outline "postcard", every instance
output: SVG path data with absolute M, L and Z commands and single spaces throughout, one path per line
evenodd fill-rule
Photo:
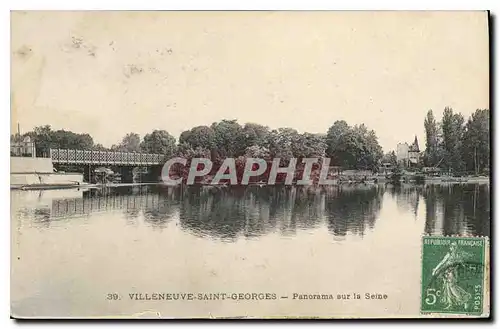
M 489 12 L 478 11 L 12 11 L 11 16 L 11 193 L 11 317 L 18 319 L 231 319 L 262 319 L 485 318 L 490 316 L 490 157 Z

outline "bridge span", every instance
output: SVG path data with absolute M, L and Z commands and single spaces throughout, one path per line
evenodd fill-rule
M 149 166 L 162 165 L 164 160 L 164 155 L 160 154 L 123 152 L 104 151 L 88 150 L 64 149 L 50 149 L 50 158 L 54 164 L 67 164 L 107 166 Z
M 111 168 L 114 171 L 121 174 L 122 178 L 122 182 L 129 183 L 134 181 L 133 168 L 141 167 L 146 169 L 147 173 L 145 177 L 146 181 L 157 182 L 161 174 L 161 167 L 164 162 L 165 156 L 161 154 L 122 152 L 88 150 L 66 149 L 50 149 L 50 158 L 54 167 L 59 170 L 64 170 L 66 166 L 75 167 L 80 167 L 84 175 L 84 181 L 89 182 L 95 182 L 93 170 L 98 167 L 102 166 Z

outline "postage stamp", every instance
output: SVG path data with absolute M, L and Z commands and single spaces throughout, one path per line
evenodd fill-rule
M 484 297 L 485 267 L 485 251 L 487 239 L 483 237 L 451 237 L 425 236 L 422 240 L 422 269 L 421 292 L 421 313 L 440 313 L 459 314 L 482 315 L 483 311 Z

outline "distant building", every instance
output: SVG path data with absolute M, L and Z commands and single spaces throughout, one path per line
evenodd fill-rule
M 396 154 L 397 162 L 400 163 L 402 162 L 403 163 L 407 162 L 409 157 L 409 147 L 407 143 L 398 143 L 397 146 L 396 150 Z
M 390 173 L 391 175 L 394 170 L 394 166 L 392 163 L 384 162 L 386 163 L 382 163 L 379 168 L 379 174 L 389 175 Z
M 416 165 L 419 163 L 420 159 L 420 151 L 418 143 L 417 137 L 416 135 L 413 143 L 409 148 L 408 157 L 409 161 L 409 165 Z
M 441 168 L 435 167 L 423 167 L 421 171 L 429 175 L 438 175 L 442 172 Z
M 414 166 L 418 164 L 420 160 L 420 151 L 416 135 L 413 144 L 409 145 L 406 143 L 398 143 L 396 151 L 397 162 L 402 164 L 403 166 L 408 167 Z
M 35 143 L 31 141 L 31 139 L 28 135 L 21 140 L 16 138 L 14 141 L 11 141 L 10 150 L 11 156 L 24 157 L 36 157 L 35 147 Z

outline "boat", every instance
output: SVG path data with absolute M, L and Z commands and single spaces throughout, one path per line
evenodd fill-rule
M 79 188 L 86 187 L 85 185 L 73 184 L 28 184 L 24 185 L 15 186 L 17 185 L 15 185 L 11 186 L 11 189 L 28 190 L 36 190 L 57 189 L 64 189 Z
M 443 179 L 442 177 L 442 182 L 467 182 L 468 180 L 467 178 L 463 177 L 444 177 Z

